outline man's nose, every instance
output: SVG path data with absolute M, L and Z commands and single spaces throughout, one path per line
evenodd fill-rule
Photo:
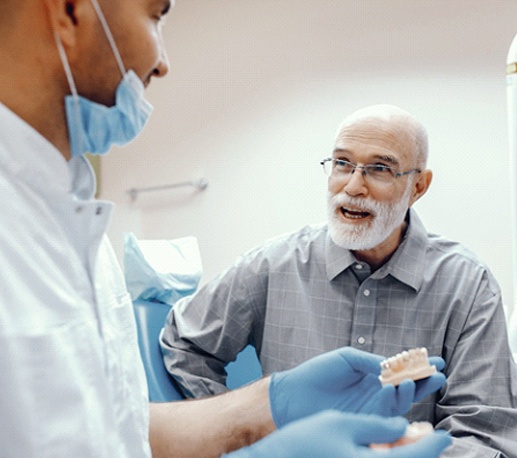
M 349 195 L 354 197 L 357 196 L 365 196 L 368 192 L 365 174 L 363 168 L 355 168 L 351 174 L 349 179 L 343 187 L 343 190 Z
M 159 60 L 153 72 L 153 75 L 159 77 L 164 77 L 169 72 L 170 68 L 170 62 L 167 53 L 164 48 L 162 48 Z

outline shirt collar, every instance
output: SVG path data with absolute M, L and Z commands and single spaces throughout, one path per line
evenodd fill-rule
M 380 278 L 389 274 L 395 278 L 411 287 L 418 292 L 423 282 L 427 242 L 427 232 L 421 220 L 413 209 L 409 209 L 408 216 L 408 228 L 405 236 L 402 242 L 388 262 L 375 273 Z
M 325 244 L 325 252 L 327 276 L 328 280 L 331 281 L 355 262 L 357 261 L 351 251 L 335 244 L 330 236 L 327 229 Z
M 402 242 L 388 262 L 373 274 L 374 277 L 380 279 L 390 274 L 395 278 L 418 291 L 422 285 L 425 262 L 427 238 L 427 233 L 421 221 L 414 210 L 409 209 L 408 216 L 408 228 L 405 236 Z M 331 281 L 357 261 L 351 251 L 335 245 L 327 231 L 325 251 L 327 275 L 328 280 Z
M 87 199 L 93 196 L 95 188 L 95 180 L 93 172 L 87 160 L 83 156 L 67 161 L 59 150 L 31 126 L 0 102 L 0 166 L 18 181 L 23 182 L 43 196 L 53 199 L 57 197 L 63 197 L 70 193 L 81 199 Z

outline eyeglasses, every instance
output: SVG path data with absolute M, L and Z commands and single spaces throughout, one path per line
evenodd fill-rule
M 389 185 L 393 184 L 398 177 L 408 175 L 412 173 L 421 173 L 421 169 L 414 169 L 403 172 L 399 172 L 394 168 L 381 164 L 367 164 L 363 166 L 357 165 L 345 160 L 329 158 L 325 158 L 320 162 L 326 175 L 329 176 L 340 177 L 349 180 L 356 169 L 362 169 L 361 172 L 365 179 L 369 180 L 373 183 L 378 184 Z

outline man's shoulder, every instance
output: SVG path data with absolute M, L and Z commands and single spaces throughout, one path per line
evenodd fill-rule
M 324 253 L 325 242 L 327 234 L 327 225 L 323 223 L 304 226 L 296 230 L 281 234 L 270 238 L 246 252 L 239 258 L 238 263 L 246 263 L 255 262 L 259 260 L 280 264 L 285 261 L 291 262 L 298 258 L 305 258 L 309 257 L 309 253 Z
M 501 295 L 501 289 L 497 280 L 486 263 L 470 248 L 459 242 L 435 233 L 427 232 L 412 240 L 414 250 L 410 250 L 411 255 L 404 259 L 409 262 L 413 261 L 412 268 L 426 289 L 449 294 L 461 294 L 461 302 L 469 304 L 476 296 L 480 301 Z
M 462 262 L 486 268 L 484 263 L 475 252 L 460 242 L 449 238 L 446 236 L 427 230 L 422 222 L 413 210 L 411 214 L 412 220 L 411 224 L 413 228 L 410 233 L 411 243 L 412 247 L 419 247 L 418 250 L 422 250 L 426 252 L 426 258 L 430 261 L 437 258 L 442 259 L 446 259 L 452 262 Z
M 470 262 L 484 266 L 484 263 L 475 252 L 463 244 L 459 242 L 438 234 L 432 233 L 427 233 L 428 247 L 428 252 L 433 253 L 433 252 L 438 256 L 448 256 L 452 259 L 463 260 L 466 262 Z
M 327 223 L 318 223 L 304 226 L 296 230 L 281 234 L 265 240 L 261 246 L 262 248 L 273 247 L 287 244 L 291 246 L 306 246 L 307 244 L 320 243 L 326 239 L 327 229 Z
M 499 291 L 499 286 L 489 267 L 473 250 L 459 242 L 452 240 L 440 235 L 430 233 L 428 236 L 428 244 L 426 256 L 426 265 L 431 268 L 438 266 L 442 274 L 446 276 L 451 275 L 451 278 L 456 278 L 459 273 L 464 276 L 469 278 L 474 281 L 479 281 L 484 277 L 491 286 L 490 288 L 495 293 Z

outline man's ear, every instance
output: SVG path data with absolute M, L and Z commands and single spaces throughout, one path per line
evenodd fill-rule
M 421 197 L 426 193 L 431 183 L 433 175 L 431 170 L 427 169 L 419 173 L 414 182 L 412 186 L 413 188 L 413 192 L 410 199 L 409 204 L 409 208 Z
M 45 5 L 50 24 L 54 32 L 58 34 L 62 42 L 66 46 L 72 46 L 75 44 L 76 38 L 77 25 L 79 24 L 81 15 L 84 10 L 86 0 L 42 0 Z

